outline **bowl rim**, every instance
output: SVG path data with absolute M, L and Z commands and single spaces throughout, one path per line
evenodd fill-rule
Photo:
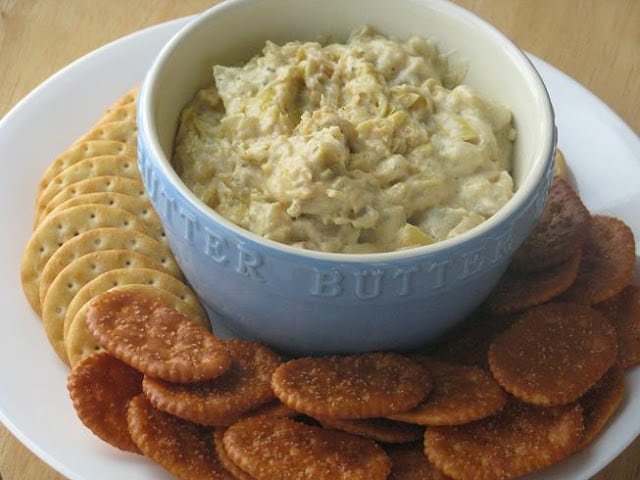
M 138 95 L 138 136 L 139 148 L 158 159 L 156 166 L 184 199 L 205 218 L 209 219 L 236 236 L 258 245 L 270 253 L 287 256 L 291 255 L 313 260 L 343 263 L 360 263 L 385 262 L 418 258 L 454 249 L 462 244 L 484 236 L 499 228 L 502 223 L 517 215 L 518 209 L 534 197 L 541 180 L 553 166 L 557 137 L 554 109 L 547 89 L 539 73 L 526 53 L 496 27 L 467 9 L 448 1 L 432 0 L 411 0 L 427 7 L 452 12 L 484 30 L 489 38 L 502 44 L 504 52 L 537 87 L 536 96 L 540 98 L 542 111 L 543 143 L 538 149 L 540 157 L 533 164 L 527 176 L 514 192 L 513 197 L 493 215 L 478 225 L 452 238 L 436 242 L 432 244 L 385 252 L 359 253 L 328 252 L 301 248 L 269 239 L 237 225 L 207 205 L 190 190 L 171 165 L 160 144 L 153 116 L 155 112 L 153 99 L 157 93 L 157 78 L 162 71 L 164 62 L 180 44 L 181 40 L 226 11 L 261 1 L 259 0 L 225 0 L 196 15 L 165 44 L 154 59 L 144 79 Z

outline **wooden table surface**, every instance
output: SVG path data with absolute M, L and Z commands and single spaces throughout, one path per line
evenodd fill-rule
M 457 0 L 456 2 L 475 12 L 495 25 L 525 50 L 545 60 L 583 84 L 608 104 L 636 132 L 640 132 L 640 0 Z M 135 31 L 171 19 L 199 12 L 216 2 L 211 0 L 187 0 L 179 2 L 172 0 L 91 0 L 0 0 L 0 117 L 4 116 L 18 101 L 52 74 L 77 58 L 108 42 Z M 59 480 L 63 478 L 28 451 L 4 427 L 0 426 L 0 478 L 4 480 Z M 598 480 L 628 480 L 640 478 L 640 437 L 613 462 L 594 478 Z

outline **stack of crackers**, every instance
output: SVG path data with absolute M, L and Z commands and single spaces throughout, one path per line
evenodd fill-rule
M 636 259 L 634 234 L 619 218 L 591 214 L 566 178 L 566 169 L 559 168 L 542 217 L 487 300 L 462 326 L 438 343 L 413 352 L 369 352 L 360 354 L 289 358 L 257 342 L 218 338 L 210 332 L 203 308 L 183 280 L 141 184 L 135 165 L 134 91 L 112 108 L 94 129 L 52 164 L 41 180 L 34 233 L 25 250 L 22 266 L 23 287 L 33 309 L 41 314 L 49 340 L 60 358 L 72 366 L 67 386 L 79 419 L 101 439 L 122 450 L 144 455 L 180 479 L 332 479 L 503 479 L 519 477 L 551 465 L 590 445 L 618 409 L 624 394 L 624 371 L 640 364 L 640 288 L 631 283 Z M 115 185 L 136 185 L 128 190 Z
M 47 337 L 53 349 L 64 362 L 72 366 L 85 356 L 99 348 L 86 329 L 84 318 L 89 301 L 104 291 L 115 289 L 140 290 L 163 300 L 200 323 L 208 325 L 205 311 L 195 294 L 187 284 L 168 246 L 161 223 L 146 194 L 137 165 L 136 89 L 134 88 L 117 101 L 89 131 L 49 165 L 38 184 L 33 233 L 24 251 L 21 264 L 21 279 L 24 292 L 33 310 L 41 316 Z

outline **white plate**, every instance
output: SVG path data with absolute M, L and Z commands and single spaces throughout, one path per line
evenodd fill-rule
M 63 365 L 49 347 L 40 321 L 27 304 L 20 287 L 19 261 L 31 231 L 36 185 L 46 166 L 101 115 L 107 107 L 134 84 L 140 82 L 155 53 L 188 19 L 179 19 L 123 38 L 82 58 L 49 79 L 20 102 L 0 123 L 0 157 L 4 163 L 0 183 L 0 266 L 0 340 L 0 420 L 30 449 L 52 467 L 71 479 L 111 480 L 115 478 L 145 480 L 170 478 L 167 474 L 140 456 L 122 453 L 98 440 L 78 421 L 66 391 L 67 367 Z M 584 200 L 591 211 L 617 215 L 626 221 L 640 237 L 640 182 L 640 142 L 637 136 L 601 101 L 565 75 L 540 60 L 534 59 L 550 91 L 557 113 L 560 145 L 566 155 Z M 535 479 L 587 479 L 616 457 L 640 432 L 640 368 L 627 374 L 628 395 L 618 415 L 593 446 L 555 467 L 536 474 Z

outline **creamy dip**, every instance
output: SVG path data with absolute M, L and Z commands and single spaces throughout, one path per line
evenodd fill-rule
M 402 43 L 365 27 L 353 33 L 345 44 L 334 43 L 292 42 L 280 46 L 268 41 L 262 53 L 242 66 L 213 66 L 214 86 L 200 90 L 181 114 L 172 164 L 185 183 L 200 199 L 235 224 L 277 242 L 320 251 L 354 253 L 391 251 L 428 244 L 453 237 L 485 221 L 512 197 L 511 152 L 515 135 L 510 110 L 481 96 L 471 88 L 460 83 L 460 69 L 449 68 L 447 57 L 439 53 L 434 42 L 415 36 Z

